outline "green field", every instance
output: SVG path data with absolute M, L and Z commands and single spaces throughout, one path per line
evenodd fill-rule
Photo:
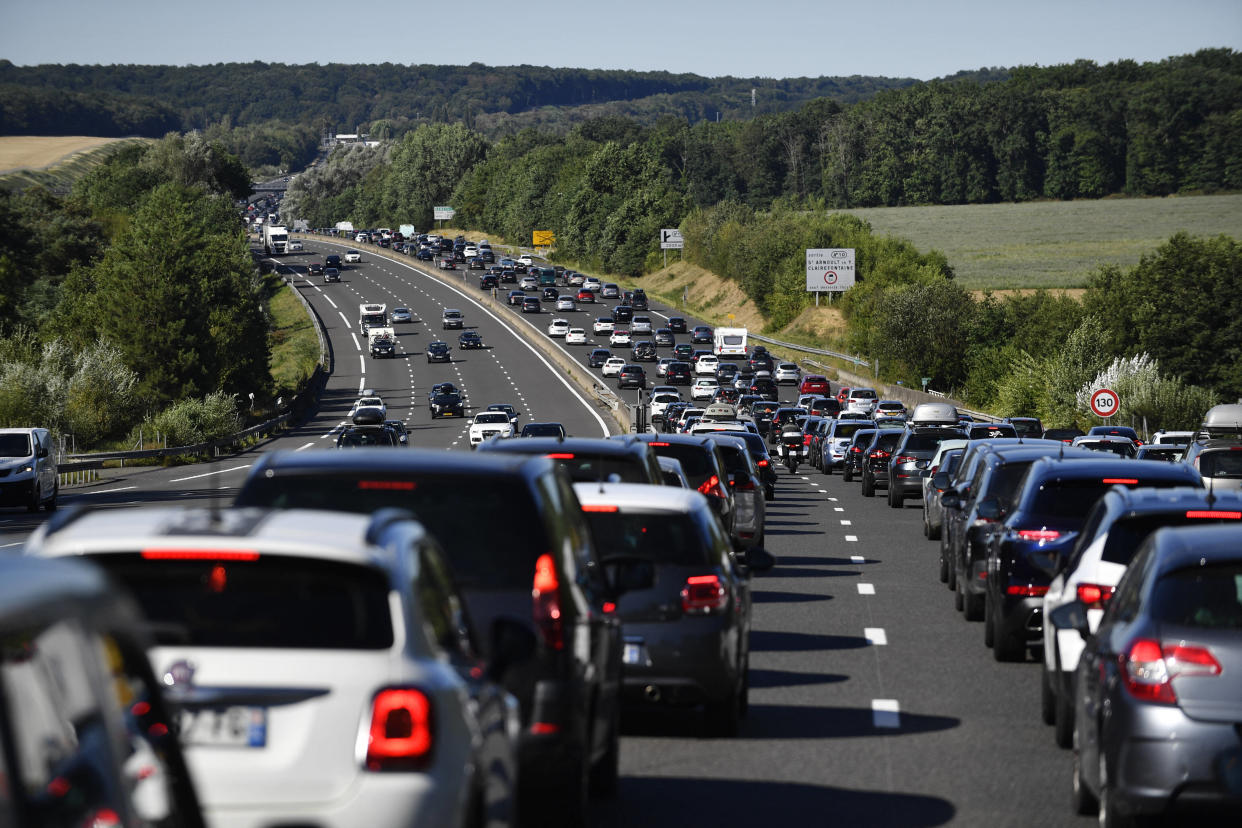
M 876 233 L 908 239 L 920 250 L 937 249 L 945 253 L 961 285 L 970 290 L 1068 287 L 1085 287 L 1089 274 L 1105 264 L 1132 266 L 1180 230 L 1202 236 L 1228 235 L 1242 239 L 1242 194 L 1223 195 L 1010 204 L 853 209 L 844 211 L 869 221 Z

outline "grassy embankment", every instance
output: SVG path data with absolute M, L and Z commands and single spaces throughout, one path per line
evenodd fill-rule
M 313 372 L 320 359 L 320 349 L 314 323 L 290 286 L 273 274 L 265 276 L 265 287 L 269 297 L 268 303 L 271 327 L 269 336 L 270 352 L 270 368 L 273 379 L 274 395 L 289 399 L 298 391 Z
M 77 179 L 125 147 L 136 142 L 148 142 L 152 139 L 138 138 L 117 139 L 81 136 L 0 136 L 0 186 L 12 190 L 21 190 L 34 185 L 42 185 L 55 192 L 67 192 Z

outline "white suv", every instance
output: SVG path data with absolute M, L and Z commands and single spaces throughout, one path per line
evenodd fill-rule
M 854 411 L 869 415 L 873 413 L 875 407 L 878 402 L 878 397 L 876 391 L 870 388 L 852 388 L 846 406 L 848 411 Z
M 481 665 L 464 606 L 437 545 L 409 513 L 383 509 L 373 516 L 314 510 L 202 509 L 151 508 L 98 511 L 44 524 L 28 541 L 27 555 L 89 558 L 136 599 L 157 638 L 147 657 L 179 710 L 180 739 L 208 824 L 362 826 L 461 825 L 472 808 L 505 812 L 513 805 L 515 702 L 489 678 L 536 646 L 532 635 L 515 622 L 494 638 L 493 663 Z

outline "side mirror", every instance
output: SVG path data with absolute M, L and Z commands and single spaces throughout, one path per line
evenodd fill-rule
M 753 547 L 745 552 L 743 556 L 743 563 L 753 572 L 766 572 L 771 570 L 776 564 L 776 560 L 775 556 L 762 547 Z
M 49 456 L 49 450 L 44 447 L 39 447 L 36 451 L 36 458 L 45 458 Z
M 1001 511 L 998 500 L 993 497 L 989 497 L 982 500 L 977 504 L 976 509 L 977 516 L 980 518 L 993 521 L 997 520 L 1001 515 Z
M 960 494 L 951 487 L 942 491 L 940 500 L 942 508 L 951 509 L 960 509 L 962 504 Z
M 529 623 L 501 615 L 492 622 L 489 660 L 486 666 L 486 676 L 493 681 L 499 681 L 510 667 L 533 658 L 537 647 L 536 635 Z
M 948 472 L 937 472 L 931 475 L 931 485 L 935 488 L 943 492 L 948 490 L 950 485 L 951 477 Z
M 1088 620 L 1087 607 L 1080 601 L 1076 600 L 1058 607 L 1050 612 L 1048 616 L 1049 621 L 1058 631 L 1065 630 L 1076 630 L 1085 641 L 1091 635 Z

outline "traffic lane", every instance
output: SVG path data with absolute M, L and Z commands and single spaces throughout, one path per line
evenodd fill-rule
M 607 413 L 564 378 L 560 370 L 529 343 L 542 334 L 517 320 L 509 320 L 485 307 L 479 300 L 478 288 L 465 278 L 459 285 L 448 273 L 436 275 L 449 280 L 447 284 L 413 263 L 377 255 L 368 261 L 390 280 L 387 284 L 397 292 L 429 300 L 430 305 L 420 305 L 420 309 L 430 307 L 434 308 L 434 325 L 439 319 L 442 308 L 461 308 L 466 314 L 468 325 L 475 325 L 507 377 L 485 384 L 474 393 L 477 400 L 484 393 L 491 402 L 505 401 L 515 387 L 525 398 L 523 422 L 535 420 L 553 420 L 562 422 L 570 433 L 586 436 L 602 436 L 617 429 L 604 420 Z
M 701 740 L 693 715 L 628 718 L 623 750 L 620 824 L 679 824 L 686 813 L 651 798 L 667 792 L 662 776 L 703 778 L 703 788 L 724 797 L 720 813 L 741 815 L 733 825 L 768 819 L 782 792 L 820 812 L 851 814 L 845 824 L 896 824 L 1083 825 L 1067 808 L 1046 806 L 1067 801 L 1069 756 L 1052 745 L 1050 733 L 1037 720 L 1038 674 L 1034 665 L 998 665 L 982 647 L 979 625 L 966 625 L 952 608 L 951 596 L 935 578 L 933 545 L 921 538 L 918 509 L 891 510 L 884 501 L 862 498 L 855 485 L 815 473 L 792 475 L 782 471 L 767 522 L 768 547 L 779 559 L 775 570 L 754 580 L 751 710 L 738 740 Z M 893 811 L 867 808 L 891 795 Z

